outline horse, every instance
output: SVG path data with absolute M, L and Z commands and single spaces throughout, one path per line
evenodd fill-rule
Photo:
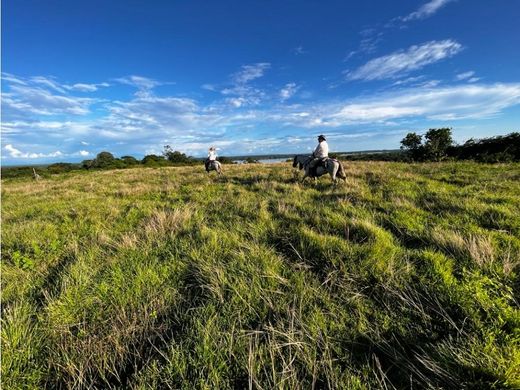
M 211 162 L 210 160 L 206 166 L 206 170 L 208 173 L 208 175 L 210 171 L 215 170 L 219 176 L 220 175 L 222 174 L 222 169 L 221 164 L 219 161 L 213 160 Z
M 337 179 L 338 177 L 346 182 L 346 174 L 343 166 L 341 162 L 335 159 L 331 158 L 327 158 L 325 161 L 324 166 L 322 165 L 315 167 L 315 172 L 311 172 L 309 165 L 313 158 L 312 156 L 296 155 L 293 160 L 293 167 L 298 167 L 299 171 L 300 170 L 304 169 L 304 176 L 302 179 L 302 183 L 307 177 L 316 178 L 329 173 L 332 179 L 334 184 L 337 184 Z

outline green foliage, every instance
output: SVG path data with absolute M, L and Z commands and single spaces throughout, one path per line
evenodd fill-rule
M 462 145 L 453 147 L 448 150 L 449 155 L 462 160 L 473 159 L 478 161 L 490 163 L 520 161 L 520 133 L 515 132 L 507 135 L 480 139 L 477 140 L 473 139 L 468 140 Z
M 164 146 L 163 156 L 173 165 L 189 165 L 198 164 L 197 160 L 187 156 L 187 155 L 178 151 L 174 151 L 169 145 Z
M 52 164 L 47 167 L 47 171 L 52 174 L 59 174 L 72 171 L 77 170 L 81 168 L 81 166 L 77 164 L 67 163 L 54 163 L 56 164 Z
M 413 133 L 408 133 L 401 141 L 401 149 L 411 150 L 415 150 L 419 149 L 422 144 L 422 136 L 412 132 Z
M 130 166 L 134 165 L 139 164 L 139 161 L 135 158 L 132 156 L 123 156 L 119 159 L 124 162 L 126 166 Z
M 451 135 L 451 128 L 441 128 L 437 129 L 429 129 L 424 136 L 426 141 L 424 145 L 424 150 L 426 158 L 431 159 L 435 161 L 439 161 L 446 156 L 448 148 L 453 145 L 453 141 Z
M 420 159 L 424 156 L 424 149 L 422 143 L 422 136 L 412 132 L 407 134 L 401 141 L 401 149 L 406 150 L 411 159 L 416 161 Z
M 218 160 L 221 164 L 233 164 L 235 163 L 234 160 L 228 157 L 224 156 L 220 156 L 219 155 Z
M 152 155 L 146 155 L 141 162 L 144 165 L 151 167 L 156 167 L 165 166 L 169 165 L 169 162 L 162 156 L 155 155 L 151 154 Z
M 148 388 L 337 388 L 360 389 L 385 388 L 520 388 L 520 321 L 518 272 L 520 264 L 520 164 L 493 165 L 463 162 L 410 164 L 350 162 L 346 164 L 347 182 L 334 188 L 327 177 L 301 186 L 294 179 L 291 164 L 228 165 L 224 177 L 208 177 L 202 166 L 78 172 L 50 176 L 36 185 L 32 179 L 15 178 L 2 180 L 2 364 L 1 388 Z M 160 156 L 150 156 L 148 163 L 170 164 Z
M 104 152 L 100 152 L 92 162 L 92 167 L 95 168 L 109 169 L 113 167 L 116 159 L 115 158 L 110 152 L 102 151 Z

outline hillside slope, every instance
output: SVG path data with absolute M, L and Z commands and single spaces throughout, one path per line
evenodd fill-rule
M 469 163 L 418 164 L 378 163 L 346 163 L 348 181 L 334 188 L 327 177 L 314 184 L 297 185 L 290 164 L 227 166 L 223 177 L 209 176 L 199 167 L 120 170 L 56 176 L 38 182 L 17 179 L 2 182 L 2 388 L 223 388 L 444 388 L 520 388 L 520 164 L 484 165 Z

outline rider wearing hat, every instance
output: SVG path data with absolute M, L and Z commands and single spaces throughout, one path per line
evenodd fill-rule
M 217 157 L 216 150 L 214 146 L 210 147 L 208 152 L 208 156 L 205 162 L 205 168 L 209 173 L 209 167 L 211 163 L 211 162 L 216 161 Z
M 319 143 L 315 149 L 312 155 L 312 159 L 309 164 L 309 168 L 312 170 L 316 168 L 319 164 L 323 164 L 328 157 L 329 148 L 324 135 L 318 135 L 318 141 Z

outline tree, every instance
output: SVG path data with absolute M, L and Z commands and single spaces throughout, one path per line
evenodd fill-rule
M 235 161 L 232 159 L 228 157 L 223 156 L 219 156 L 221 157 L 218 157 L 218 161 L 222 164 L 235 164 Z
M 134 165 L 138 164 L 139 162 L 137 159 L 132 156 L 123 156 L 120 158 L 127 166 Z
M 168 161 L 162 156 L 155 155 L 151 154 L 153 155 L 147 155 L 143 158 L 142 163 L 143 165 L 152 166 L 164 166 L 168 165 Z
M 191 157 L 185 156 L 187 155 L 178 151 L 174 151 L 168 144 L 164 148 L 163 155 L 166 159 L 172 163 L 177 164 L 190 164 L 194 162 L 194 161 Z
M 83 160 L 81 164 L 81 167 L 85 169 L 89 169 L 92 168 L 94 160 L 90 159 L 88 160 Z
M 413 132 L 407 134 L 401 141 L 401 149 L 406 150 L 412 159 L 413 160 L 417 160 L 421 158 L 423 154 L 422 136 Z
M 453 143 L 451 135 L 451 128 L 442 128 L 438 129 L 429 129 L 425 136 L 426 141 L 424 146 L 427 157 L 432 159 L 436 161 L 440 161 L 445 156 L 448 149 Z
M 113 166 L 114 165 L 115 157 L 109 152 L 104 151 L 97 154 L 97 155 L 95 159 L 93 160 L 92 165 L 93 168 L 109 168 Z

